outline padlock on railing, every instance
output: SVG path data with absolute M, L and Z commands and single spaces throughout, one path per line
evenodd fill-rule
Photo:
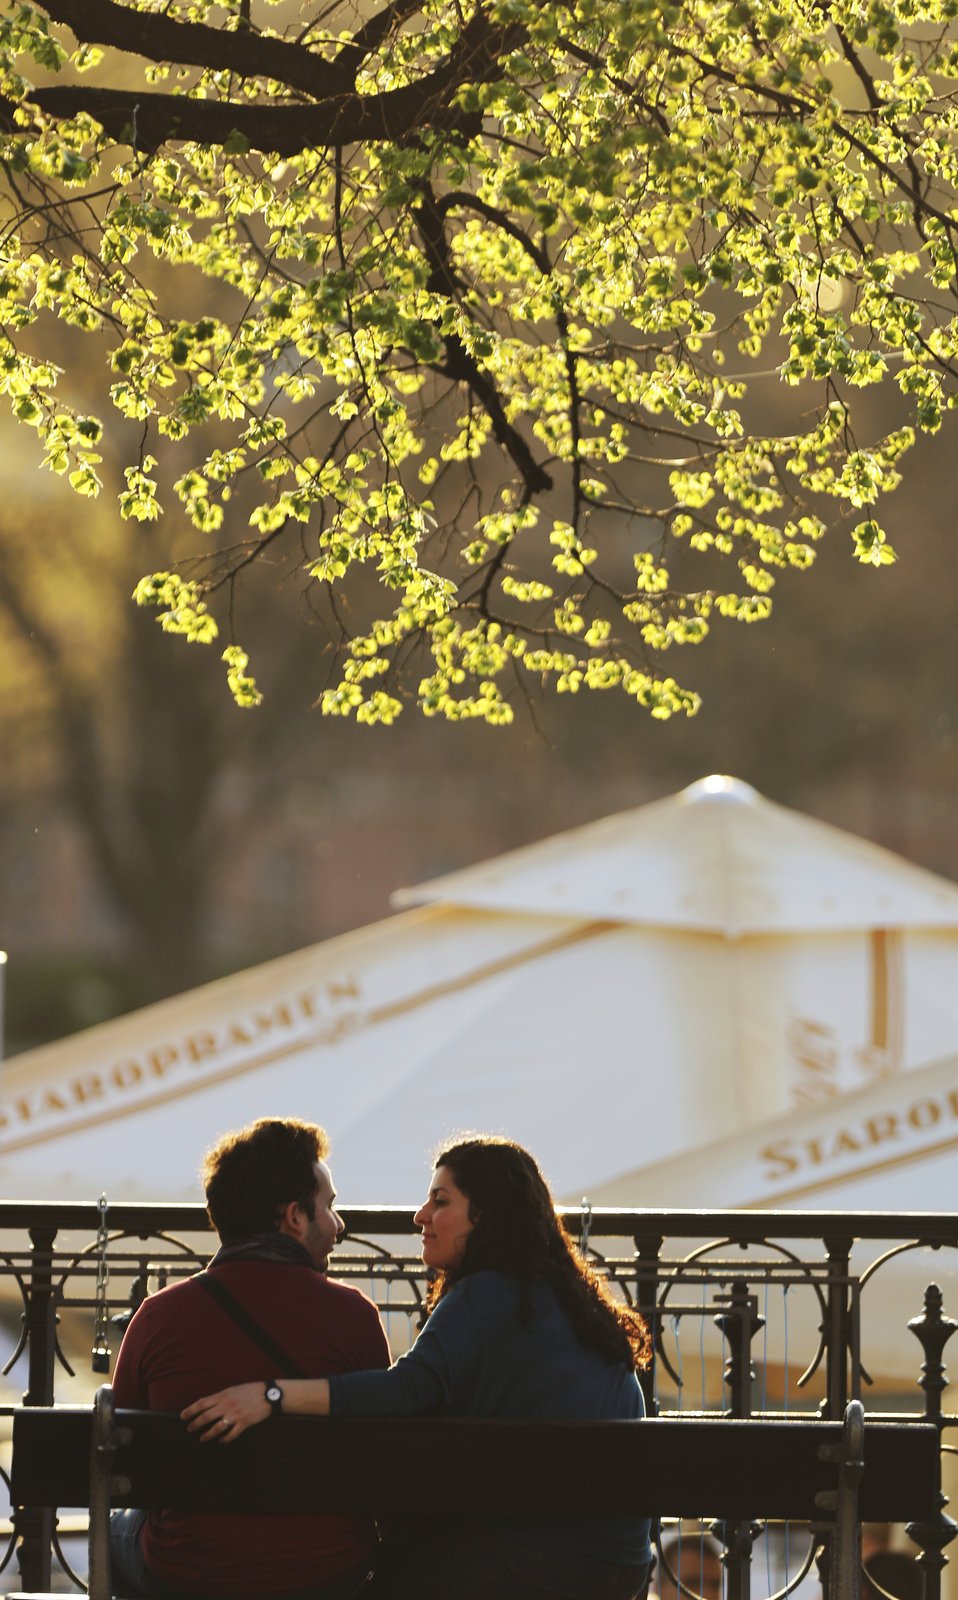
M 96 1246 L 95 1327 L 91 1358 L 92 1371 L 99 1375 L 109 1375 L 112 1354 L 108 1340 L 108 1289 L 109 1271 L 107 1255 L 109 1236 L 107 1221 L 108 1203 L 104 1192 L 98 1202 L 99 1217 Z

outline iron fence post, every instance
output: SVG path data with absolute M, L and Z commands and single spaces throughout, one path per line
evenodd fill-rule
M 849 1397 L 848 1360 L 849 1326 L 849 1267 L 852 1239 L 847 1235 L 835 1235 L 824 1238 L 827 1254 L 827 1281 L 825 1317 L 821 1330 L 826 1346 L 826 1397 L 822 1408 L 825 1419 L 842 1421 Z
M 648 1416 L 655 1415 L 657 1408 L 655 1397 L 655 1365 L 658 1336 L 658 1292 L 661 1254 L 664 1238 L 660 1232 L 635 1234 L 633 1241 L 635 1248 L 636 1306 L 648 1326 L 651 1344 L 651 1356 L 648 1367 L 638 1374 Z
M 920 1342 L 924 1356 L 919 1383 L 925 1394 L 924 1420 L 937 1426 L 940 1438 L 943 1431 L 942 1394 L 948 1383 L 942 1358 L 945 1346 L 958 1325 L 955 1321 L 943 1313 L 942 1293 L 933 1282 L 926 1287 L 922 1314 L 908 1322 L 908 1327 Z M 917 1560 L 924 1573 L 924 1600 L 939 1600 L 942 1570 L 949 1562 L 943 1551 L 958 1533 L 958 1524 L 943 1512 L 948 1498 L 942 1493 L 939 1449 L 931 1512 L 927 1521 L 907 1523 L 906 1532 L 921 1550 Z
M 57 1294 L 52 1274 L 53 1248 L 58 1228 L 54 1226 L 35 1226 L 28 1229 L 31 1242 L 30 1272 L 23 1315 L 27 1334 L 28 1385 L 23 1397 L 24 1405 L 49 1406 L 54 1403 L 54 1369 L 56 1348 Z M 24 1508 L 15 1512 L 13 1520 L 17 1541 L 17 1557 L 25 1590 L 49 1591 L 54 1514 L 50 1508 Z
M 723 1373 L 729 1392 L 731 1417 L 742 1418 L 750 1416 L 752 1409 L 752 1385 L 755 1375 L 751 1357 L 751 1342 L 757 1332 L 765 1325 L 764 1318 L 758 1315 L 757 1302 L 744 1280 L 735 1279 L 729 1295 L 719 1297 L 726 1307 L 712 1318 L 729 1347 Z M 749 1600 L 752 1550 L 755 1539 L 761 1530 L 756 1522 L 716 1522 L 711 1529 L 723 1542 L 724 1549 L 722 1559 L 727 1575 L 727 1600 Z

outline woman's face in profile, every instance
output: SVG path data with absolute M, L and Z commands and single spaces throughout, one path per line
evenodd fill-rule
M 446 1269 L 458 1266 L 461 1262 L 467 1239 L 474 1225 L 469 1213 L 469 1202 L 466 1196 L 457 1186 L 449 1169 L 439 1165 L 433 1173 L 428 1198 L 415 1215 L 414 1222 L 422 1228 L 421 1254 L 424 1265 L 432 1269 Z

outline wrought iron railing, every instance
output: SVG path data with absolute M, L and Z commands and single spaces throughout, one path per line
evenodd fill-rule
M 953 1303 L 958 1306 L 958 1214 L 926 1214 L 590 1210 L 565 1212 L 569 1233 L 624 1298 L 641 1309 L 654 1332 L 655 1360 L 643 1380 L 650 1412 L 715 1412 L 731 1416 L 808 1414 L 838 1419 L 848 1399 L 861 1398 L 869 1409 L 936 1423 L 943 1435 L 958 1422 L 943 1406 L 945 1346 L 956 1326 L 945 1313 L 938 1282 L 956 1281 Z M 124 1322 L 149 1292 L 204 1265 L 214 1245 L 202 1205 L 133 1203 L 63 1204 L 53 1202 L 0 1205 L 0 1311 L 9 1324 L 9 1354 L 2 1375 L 23 1384 L 22 1402 L 37 1406 L 85 1398 L 108 1373 Z M 333 1256 L 332 1274 L 360 1286 L 379 1305 L 395 1353 L 407 1347 L 421 1320 L 425 1287 L 410 1207 L 344 1208 L 347 1233 Z M 766 1552 L 756 1571 L 766 1592 L 791 1593 L 805 1578 L 817 1546 L 816 1529 L 804 1537 L 805 1555 L 781 1529 L 713 1527 L 722 1547 L 728 1600 L 746 1596 L 755 1541 L 761 1532 Z M 52 1550 L 71 1579 L 51 1514 L 34 1510 L 18 1519 L 21 1568 L 31 1587 L 49 1589 Z M 939 1600 L 946 1548 L 958 1530 L 942 1510 L 908 1529 L 924 1579 L 924 1600 Z M 902 1331 L 889 1394 L 887 1346 L 892 1322 Z M 10 1564 L 14 1537 L 10 1535 L 0 1569 Z M 11 1389 L 0 1422 L 20 1397 Z M 922 1271 L 903 1271 L 920 1259 Z

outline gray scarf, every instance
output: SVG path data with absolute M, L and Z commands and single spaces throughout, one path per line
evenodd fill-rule
M 221 1246 L 210 1260 L 209 1267 L 215 1267 L 238 1261 L 267 1261 L 280 1264 L 307 1266 L 316 1271 L 312 1258 L 305 1246 L 288 1235 L 275 1231 L 250 1236 L 238 1242 Z

